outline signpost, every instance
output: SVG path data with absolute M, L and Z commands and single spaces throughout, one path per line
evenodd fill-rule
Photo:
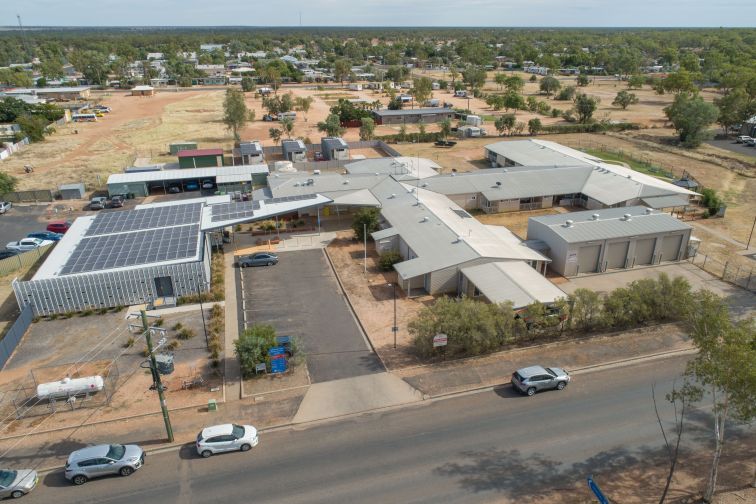
M 591 490 L 596 496 L 600 504 L 610 504 L 609 500 L 606 498 L 598 486 L 593 479 L 591 474 L 587 479 L 588 485 Z
M 269 349 L 268 354 L 270 356 L 271 368 L 271 373 L 276 374 L 280 373 L 284 373 L 287 369 L 286 350 L 282 345 L 277 347 L 273 347 Z
M 448 341 L 448 337 L 445 333 L 440 333 L 433 337 L 433 346 L 434 348 L 439 347 L 443 347 L 447 346 Z

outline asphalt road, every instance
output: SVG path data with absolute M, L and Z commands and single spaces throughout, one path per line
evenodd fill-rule
M 91 481 L 81 488 L 69 485 L 58 471 L 47 475 L 34 493 L 24 498 L 24 502 L 87 503 L 132 503 L 136 502 L 185 503 L 373 503 L 517 502 L 537 491 L 570 487 L 592 473 L 599 477 L 607 471 L 621 471 L 625 465 L 663 456 L 662 443 L 650 396 L 651 383 L 656 383 L 661 415 L 671 423 L 672 413 L 663 397 L 684 367 L 685 356 L 626 367 L 577 375 L 564 392 L 545 392 L 530 398 L 516 395 L 510 387 L 309 427 L 261 434 L 260 444 L 250 452 L 218 455 L 206 460 L 197 458 L 192 447 L 148 457 L 145 467 L 128 478 L 112 477 Z M 690 415 L 683 446 L 692 449 L 711 438 L 705 410 Z M 738 428 L 728 425 L 728 436 L 737 436 Z M 739 440 L 754 445 L 753 435 Z
M 294 337 L 304 350 L 311 379 L 315 383 L 375 373 L 384 370 L 378 358 L 370 348 L 340 290 L 333 271 L 321 249 L 279 252 L 280 261 L 276 266 L 247 268 L 242 269 L 244 284 L 244 306 L 239 302 L 239 320 L 245 320 L 248 326 L 258 322 L 274 325 L 278 335 L 289 335 Z
M 705 142 L 713 146 L 734 152 L 747 155 L 749 156 L 756 157 L 756 147 L 749 146 L 741 143 L 737 143 L 734 139 L 719 139 L 715 140 L 709 140 Z
M 6 214 L 0 215 L 0 249 L 4 249 L 6 243 L 26 237 L 28 233 L 45 230 L 46 225 L 37 220 L 45 213 L 45 206 L 25 205 L 14 205 Z

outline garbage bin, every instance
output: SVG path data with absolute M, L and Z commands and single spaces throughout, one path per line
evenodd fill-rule
M 208 401 L 208 411 L 211 412 L 217 411 L 217 403 L 215 399 L 211 399 L 209 400 Z

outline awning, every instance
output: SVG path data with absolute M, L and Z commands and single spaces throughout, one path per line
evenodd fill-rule
M 546 304 L 552 303 L 557 299 L 567 297 L 564 293 L 547 279 L 523 261 L 506 261 L 502 262 L 494 262 L 463 268 L 460 272 L 492 303 L 512 302 L 514 309 L 522 308 L 536 301 Z
M 687 196 L 681 195 L 666 195 L 668 196 L 647 197 L 640 200 L 647 206 L 654 209 L 659 209 L 688 206 L 690 203 Z

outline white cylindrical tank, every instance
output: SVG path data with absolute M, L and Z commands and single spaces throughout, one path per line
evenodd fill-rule
M 290 161 L 276 161 L 274 164 L 274 168 L 276 172 L 290 173 L 298 171 L 293 167 L 293 163 Z
M 67 377 L 59 381 L 39 384 L 37 387 L 37 399 L 48 399 L 67 398 L 71 396 L 102 391 L 104 384 L 104 380 L 100 375 L 87 377 L 71 379 Z

